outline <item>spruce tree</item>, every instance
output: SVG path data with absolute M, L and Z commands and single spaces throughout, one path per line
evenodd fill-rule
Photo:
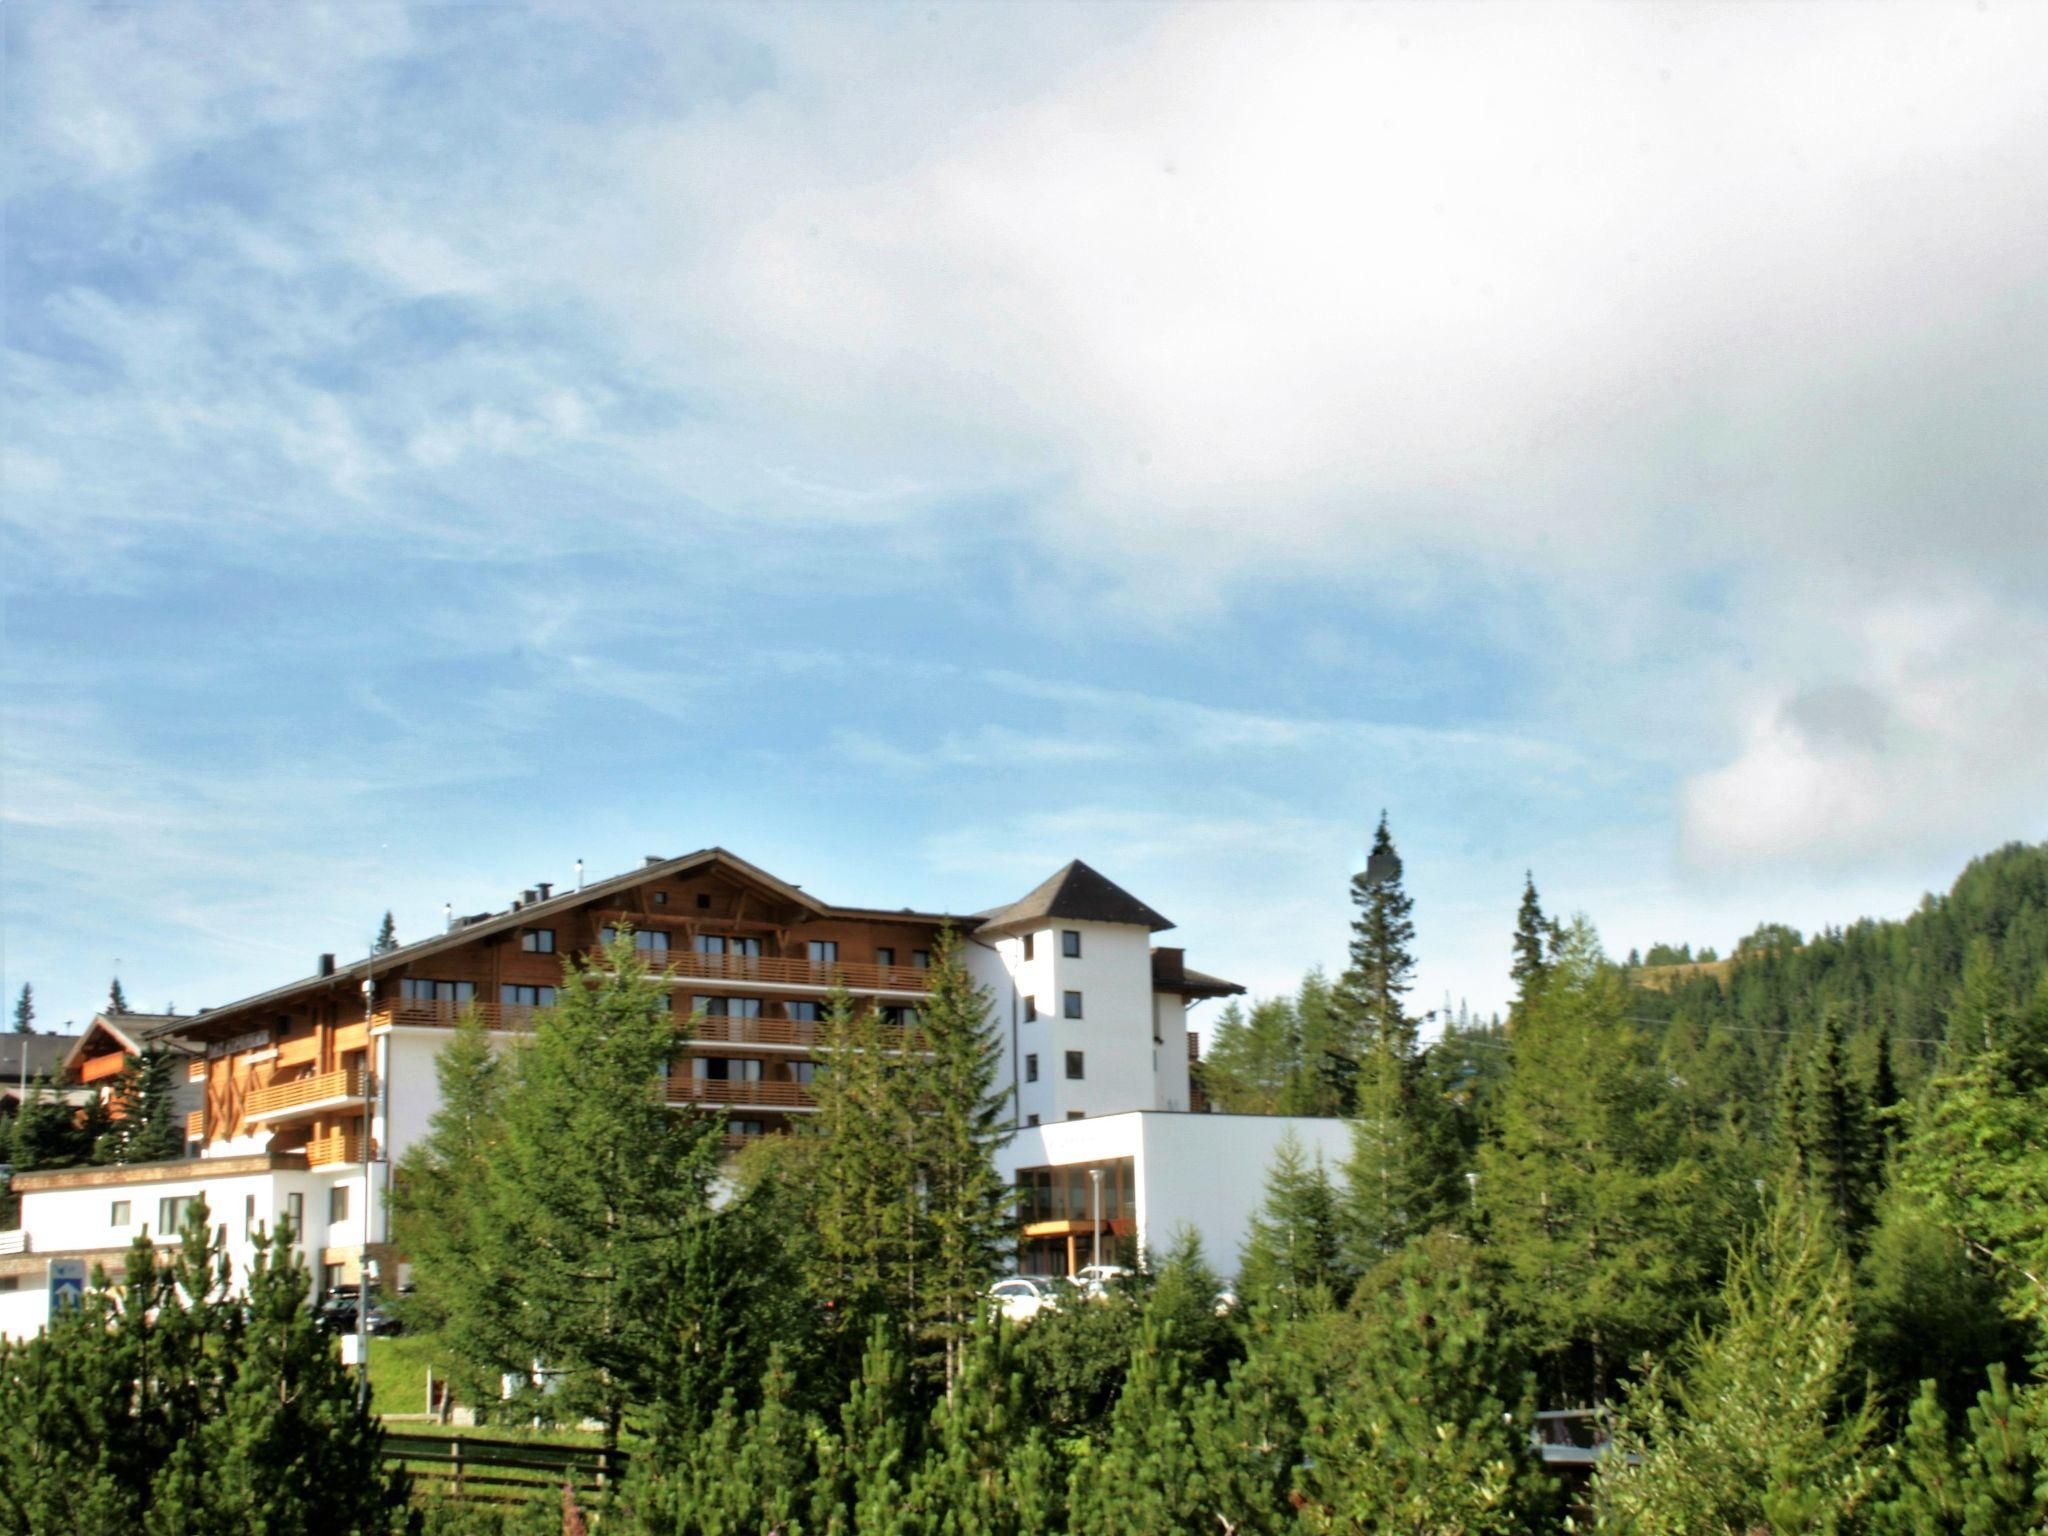
M 1456 1213 L 1463 1188 L 1461 1150 L 1449 1108 L 1441 1098 L 1428 1093 L 1420 1063 L 1399 1057 L 1387 1042 L 1375 1041 L 1367 1057 L 1350 1119 L 1351 1148 L 1344 1165 L 1339 1202 L 1339 1221 L 1346 1265 L 1357 1274 Z
M 387 908 L 372 946 L 372 953 L 379 955 L 390 953 L 400 947 L 396 934 L 393 913 Z
M 1350 893 L 1355 908 L 1347 969 L 1335 988 L 1339 1009 L 1350 1029 L 1352 1049 L 1360 1052 L 1381 1044 L 1402 1060 L 1413 1057 L 1417 1036 L 1416 1022 L 1407 1015 L 1405 1001 L 1414 977 L 1412 901 L 1403 887 L 1400 862 L 1384 811 L 1377 826 L 1367 869 L 1354 876 Z
M 119 977 L 115 976 L 111 980 L 108 1000 L 106 1006 L 106 1011 L 109 1016 L 127 1015 L 130 1011 Z
M 1540 988 L 1549 969 L 1548 952 L 1552 944 L 1552 927 L 1542 910 L 1532 872 L 1525 870 L 1525 886 L 1518 909 L 1512 947 L 1511 978 L 1515 985 L 1515 996 L 1510 1008 L 1511 1024 L 1528 1005 L 1534 992 Z
M 32 986 L 25 982 L 22 987 L 13 1013 L 14 1029 L 17 1033 L 28 1034 L 33 1032 L 35 1013 Z
M 1344 1283 L 1340 1267 L 1340 1240 L 1335 1192 L 1319 1155 L 1312 1163 L 1291 1131 L 1278 1142 L 1261 1206 L 1249 1223 L 1238 1274 L 1239 1289 L 1247 1305 L 1263 1313 L 1288 1317 L 1326 1308 L 1341 1299 Z
M 920 1086 L 915 1109 L 923 1120 L 917 1169 L 931 1258 L 921 1298 L 924 1332 L 941 1346 L 948 1390 L 958 1377 L 961 1343 L 981 1312 L 983 1292 L 998 1270 L 1001 1253 L 1015 1242 L 1015 1192 L 996 1170 L 993 1155 L 1010 1134 L 1008 1095 L 996 1087 L 1001 1058 L 1000 1042 L 988 1024 L 990 999 L 966 972 L 959 936 L 949 927 L 942 931 L 931 957 L 928 994 L 917 1033 L 923 1052 L 910 1054 Z
M 1312 970 L 1304 977 L 1291 1006 L 1281 1018 L 1285 1031 L 1281 1038 L 1288 1070 L 1275 1110 L 1280 1114 L 1325 1117 L 1343 1114 L 1351 1102 L 1361 1055 L 1355 1019 L 1321 969 Z
M 1830 1009 L 1808 1056 L 1797 1112 L 1791 1131 L 1803 1181 L 1828 1208 L 1843 1239 L 1857 1250 L 1870 1223 L 1881 1176 L 1881 1150 L 1862 1088 L 1848 1071 L 1840 1011 Z
M 165 1161 L 181 1157 L 185 1149 L 184 1125 L 175 1105 L 175 1060 L 166 1052 L 150 1048 L 125 1060 L 112 1092 L 106 1129 L 95 1139 L 92 1156 L 94 1162 L 120 1164 Z
M 1283 997 L 1255 1001 L 1248 1010 L 1233 1000 L 1224 1010 L 1211 1033 L 1207 1052 L 1198 1064 L 1204 1092 L 1215 1110 L 1226 1113 L 1280 1114 L 1293 1089 L 1301 1059 L 1299 1021 L 1292 1000 Z

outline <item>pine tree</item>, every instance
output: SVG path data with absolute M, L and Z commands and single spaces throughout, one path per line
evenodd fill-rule
M 959 1379 L 935 1409 L 921 1463 L 910 1483 L 904 1536 L 1031 1536 L 1063 1528 L 1064 1509 L 1056 1462 L 1015 1360 L 1015 1330 L 998 1322 L 979 1325 L 964 1343 Z
M 119 1164 L 167 1161 L 181 1157 L 185 1149 L 185 1130 L 175 1102 L 175 1062 L 168 1052 L 150 1049 L 126 1058 L 113 1088 L 106 1129 L 96 1138 L 92 1153 L 93 1162 Z
M 1631 1390 L 1596 1486 L 1597 1529 L 1637 1536 L 1750 1536 L 1757 1532 L 1847 1536 L 1878 1484 L 1871 1446 L 1877 1418 L 1868 1404 L 1854 1404 L 1848 1271 L 1819 1214 L 1801 1200 L 1780 1201 L 1763 1230 L 1735 1253 L 1722 1294 L 1725 1320 L 1710 1332 L 1695 1330 L 1679 1375 L 1659 1367 Z
M 1179 1532 L 1206 1528 L 1202 1473 L 1190 1422 L 1191 1396 L 1181 1373 L 1178 1354 L 1150 1323 L 1143 1325 L 1124 1388 L 1112 1413 L 1109 1439 L 1101 1455 L 1079 1463 L 1072 1487 L 1069 1536 L 1124 1536 L 1131 1532 Z
M 1361 1053 L 1354 1021 L 1321 969 L 1314 969 L 1305 976 L 1284 1019 L 1286 1032 L 1282 1038 L 1289 1069 L 1275 1110 L 1280 1114 L 1325 1117 L 1343 1114 L 1351 1102 Z
M 22 1171 L 76 1166 L 89 1162 L 107 1124 L 104 1107 L 96 1098 L 81 1106 L 73 1106 L 53 1093 L 44 1082 L 31 1081 L 28 1095 L 14 1117 L 8 1135 L 11 1165 Z
M 372 946 L 372 953 L 378 955 L 387 954 L 397 949 L 399 944 L 396 934 L 393 914 L 388 908 L 383 917 L 377 934 Z
M 98 1282 L 79 1309 L 57 1318 L 36 1338 L 0 1344 L 0 1413 L 10 1430 L 0 1441 L 0 1528 L 30 1536 L 126 1531 L 213 1536 L 373 1536 L 406 1528 L 406 1480 L 381 1462 L 381 1430 L 304 1306 L 311 1283 L 283 1226 L 260 1245 L 245 1298 L 229 1294 L 229 1266 L 202 1202 L 193 1203 L 177 1246 L 160 1255 L 145 1238 L 132 1247 L 119 1284 Z
M 33 1033 L 35 1013 L 32 986 L 25 982 L 22 987 L 13 1014 L 15 1032 L 23 1034 Z
M 1533 1383 L 1518 1370 L 1490 1314 L 1471 1243 L 1440 1233 L 1368 1276 L 1353 1307 L 1351 1347 L 1327 1386 L 1303 1404 L 1301 1530 L 1354 1535 L 1445 1531 L 1474 1536 L 1508 1536 L 1542 1527 L 1556 1504 L 1533 1448 Z
M 1872 1509 L 1872 1536 L 1996 1536 L 2048 1530 L 2048 1390 L 2038 1386 L 2014 1390 L 2002 1365 L 1995 1365 L 1967 1415 L 1966 1434 L 1952 1442 L 1948 1419 L 1934 1381 L 1924 1383 L 1893 1456 L 1888 1488 Z
M 1720 1235 L 1720 1213 L 1708 1196 L 1670 1104 L 1668 1085 L 1630 1021 L 1626 983 L 1600 959 L 1597 934 L 1580 918 L 1569 931 L 1551 975 L 1517 1026 L 1510 1074 L 1501 1092 L 1498 1139 L 1480 1148 L 1477 1204 L 1502 1270 L 1503 1299 L 1534 1350 L 1550 1357 L 1556 1387 L 1575 1398 L 1603 1399 L 1620 1361 L 1674 1337 L 1699 1303 Z
M 671 1309 L 696 1245 L 710 1240 L 722 1123 L 718 1117 L 666 1104 L 664 1064 L 677 1048 L 675 1020 L 663 1005 L 666 984 L 652 974 L 626 932 L 588 963 L 566 958 L 556 1005 L 538 1014 L 534 1033 L 509 1056 L 496 1138 L 484 1167 L 486 1218 L 472 1223 L 498 1283 L 517 1300 L 495 1320 L 504 1330 L 491 1352 L 502 1369 L 523 1371 L 537 1361 L 556 1373 L 553 1407 L 598 1418 L 614 1446 L 629 1408 L 657 1403 L 675 1366 L 670 1350 L 679 1325 Z
M 1525 870 L 1525 884 L 1518 911 L 1512 947 L 1513 957 L 1509 974 L 1515 985 L 1515 996 L 1510 1008 L 1511 1025 L 1541 986 L 1549 970 L 1548 952 L 1553 942 L 1553 929 L 1542 910 L 1531 872 Z
M 884 1530 L 901 1515 L 910 1479 L 917 1468 L 918 1446 L 913 1433 L 911 1398 L 907 1370 L 885 1321 L 875 1320 L 859 1374 L 838 1412 L 837 1433 L 821 1438 L 813 1525 L 831 1536 L 854 1536 L 858 1533 Z
M 1294 1003 L 1285 997 L 1256 1001 L 1248 1011 L 1234 1001 L 1226 1007 L 1212 1031 L 1207 1053 L 1198 1065 L 1203 1089 L 1214 1109 L 1224 1113 L 1271 1114 L 1283 1112 L 1281 1106 L 1293 1085 L 1301 1062 L 1300 1033 Z
M 118 976 L 111 979 L 108 1001 L 106 1005 L 106 1013 L 110 1016 L 118 1016 L 128 1014 L 130 1009 Z
M 1462 1182 L 1456 1131 L 1444 1102 L 1425 1093 L 1418 1063 L 1398 1057 L 1387 1042 L 1376 1041 L 1367 1058 L 1350 1120 L 1351 1148 L 1344 1166 L 1339 1199 L 1339 1223 L 1347 1268 L 1358 1274 L 1456 1212 Z
M 926 1054 L 911 1057 L 921 1090 L 916 1108 L 924 1119 L 917 1170 L 922 1189 L 922 1220 L 932 1252 L 922 1295 L 924 1331 L 941 1345 L 949 1392 L 959 1373 L 961 1342 L 981 1312 L 983 1291 L 998 1270 L 1001 1253 L 1015 1242 L 1014 1190 L 996 1171 L 994 1153 L 1010 1134 L 1007 1092 L 996 1088 L 1002 1053 L 995 1032 L 988 1027 L 989 997 L 966 972 L 959 936 L 949 927 L 942 931 L 930 959 L 929 990 L 918 1030 Z
M 1261 1207 L 1251 1219 L 1239 1271 L 1239 1287 L 1248 1305 L 1264 1313 L 1288 1316 L 1332 1306 L 1345 1286 L 1339 1267 L 1340 1247 L 1335 1191 L 1319 1156 L 1312 1163 L 1291 1131 L 1277 1144 Z
M 1903 1101 L 1893 1062 L 1890 1031 L 1880 1029 L 1877 1039 L 1869 1102 L 1875 1122 L 1882 1151 L 1888 1154 L 1895 1144 L 1897 1128 L 1896 1108 Z

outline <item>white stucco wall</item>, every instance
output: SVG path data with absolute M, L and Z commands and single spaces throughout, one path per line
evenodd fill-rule
M 999 1154 L 999 1166 L 1007 1178 L 1023 1167 L 1064 1165 L 1128 1157 L 1133 1158 L 1140 1243 L 1148 1252 L 1163 1252 L 1183 1228 L 1196 1232 L 1210 1264 L 1225 1276 L 1235 1273 L 1252 1217 L 1261 1203 L 1275 1153 L 1283 1138 L 1292 1132 L 1310 1161 L 1319 1155 L 1334 1176 L 1349 1151 L 1349 1130 L 1344 1120 L 1319 1118 L 1149 1112 L 1121 1114 L 1029 1129 L 1019 1133 Z

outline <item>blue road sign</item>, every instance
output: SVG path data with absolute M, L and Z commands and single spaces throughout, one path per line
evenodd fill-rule
M 87 1267 L 84 1260 L 66 1259 L 51 1259 L 48 1264 L 49 1302 L 50 1315 L 54 1318 L 59 1312 L 82 1304 L 87 1281 Z

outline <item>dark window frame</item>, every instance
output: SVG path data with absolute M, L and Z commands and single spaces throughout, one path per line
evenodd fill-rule
M 1080 1020 L 1084 1018 L 1083 1003 L 1083 993 L 1078 990 L 1065 990 L 1063 994 L 1062 1017 L 1069 1020 Z
M 1068 1081 L 1085 1081 L 1085 1052 L 1077 1050 L 1065 1051 L 1065 1076 Z
M 1082 936 L 1080 930 L 1062 930 L 1062 958 L 1082 958 Z

